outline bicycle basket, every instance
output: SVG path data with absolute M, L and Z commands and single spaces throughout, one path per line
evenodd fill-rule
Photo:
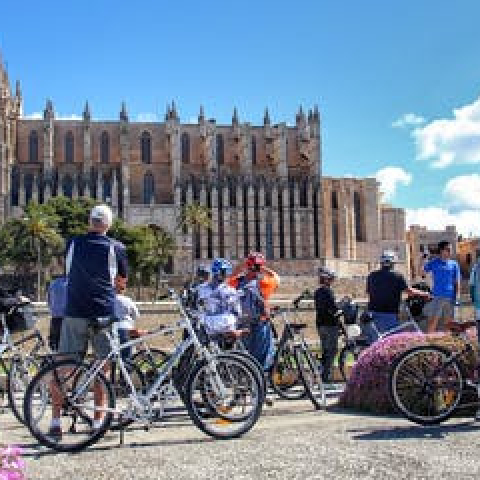
M 12 313 L 6 316 L 6 323 L 10 333 L 14 333 L 26 331 L 32 329 L 35 325 L 37 318 L 33 310 L 33 307 L 29 305 L 25 305 L 14 309 Z

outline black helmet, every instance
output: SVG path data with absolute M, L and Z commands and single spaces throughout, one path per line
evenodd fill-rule
M 197 276 L 202 277 L 208 277 L 210 274 L 210 270 L 207 266 L 203 265 L 199 265 L 197 268 L 196 273 Z
M 332 280 L 336 278 L 336 274 L 335 271 L 326 267 L 320 267 L 318 270 L 318 274 L 320 278 L 324 278 Z

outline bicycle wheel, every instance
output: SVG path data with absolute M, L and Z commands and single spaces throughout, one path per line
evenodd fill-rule
M 274 362 L 269 374 L 269 383 L 273 390 L 282 398 L 289 400 L 297 400 L 305 397 L 305 388 L 299 375 L 299 371 L 293 350 L 288 343 L 279 347 L 275 355 Z
M 25 394 L 30 381 L 39 370 L 41 365 L 39 360 L 29 357 L 16 357 L 12 359 L 7 377 L 7 392 L 9 405 L 14 415 L 19 422 L 23 424 L 25 423 L 23 411 L 23 406 Z
M 419 346 L 406 351 L 397 358 L 392 367 L 389 380 L 390 393 L 393 404 L 400 413 L 408 419 L 421 425 L 431 425 L 440 423 L 448 419 L 455 411 L 461 400 L 465 377 L 457 361 L 452 357 L 452 353 L 443 348 L 435 346 Z
M 307 348 L 302 346 L 295 348 L 295 356 L 299 371 L 300 377 L 304 385 L 306 394 L 316 409 L 326 408 L 326 396 L 322 379 L 321 372 L 316 362 L 311 353 Z
M 241 358 L 227 354 L 219 354 L 211 362 L 203 361 L 196 363 L 186 383 L 186 406 L 191 419 L 198 428 L 208 435 L 218 439 L 226 439 L 237 438 L 250 430 L 259 418 L 263 404 L 263 387 L 251 366 Z M 207 412 L 205 412 L 204 396 L 208 398 Z
M 112 421 L 115 404 L 115 397 L 111 384 L 102 372 L 98 372 L 92 375 L 89 366 L 74 360 L 63 360 L 51 364 L 40 370 L 29 385 L 25 396 L 24 407 L 25 422 L 33 436 L 43 445 L 60 452 L 77 452 L 95 443 L 104 436 Z M 61 432 L 50 432 L 53 415 L 53 404 L 60 405 L 60 424 Z M 103 410 L 104 414 L 98 427 L 94 426 L 94 414 Z M 97 406 L 94 397 L 104 397 L 103 407 Z

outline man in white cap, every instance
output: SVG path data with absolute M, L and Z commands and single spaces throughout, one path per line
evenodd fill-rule
M 127 261 L 126 250 L 123 244 L 106 236 L 107 231 L 112 227 L 113 215 L 109 205 L 97 205 L 91 210 L 88 233 L 71 238 L 67 244 L 66 269 L 68 279 L 65 315 L 62 326 L 58 352 L 62 354 L 74 354 L 83 357 L 87 351 L 89 338 L 89 319 L 114 315 L 115 293 L 114 285 L 116 276 L 127 278 Z M 109 354 L 109 343 L 104 333 L 98 333 L 91 338 L 93 349 L 98 357 L 103 358 Z M 60 408 L 61 402 L 54 401 L 50 432 L 50 436 L 60 440 L 62 435 L 60 420 Z M 102 412 L 95 410 L 93 427 L 97 428 L 101 425 L 102 417 Z M 104 405 L 104 392 L 95 390 L 96 405 Z

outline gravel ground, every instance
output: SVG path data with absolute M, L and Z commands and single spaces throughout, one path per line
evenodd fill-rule
M 471 420 L 457 419 L 439 427 L 420 428 L 399 418 L 358 415 L 332 409 L 326 412 L 314 412 L 307 401 L 290 402 L 276 401 L 273 407 L 266 408 L 263 416 L 251 432 L 240 439 L 231 441 L 213 441 L 192 426 L 188 418 L 181 416 L 147 431 L 135 427 L 125 433 L 125 446 L 118 447 L 118 434 L 109 434 L 99 444 L 77 455 L 55 454 L 38 447 L 32 440 L 25 429 L 16 424 L 9 413 L 0 414 L 0 443 L 14 443 L 23 445 L 26 451 L 29 479 L 117 479 L 254 479 L 265 478 L 288 479 L 325 478 L 360 479 L 366 478 L 429 479 L 450 478 L 461 479 L 480 478 L 480 459 L 477 451 L 480 446 L 480 429 Z

